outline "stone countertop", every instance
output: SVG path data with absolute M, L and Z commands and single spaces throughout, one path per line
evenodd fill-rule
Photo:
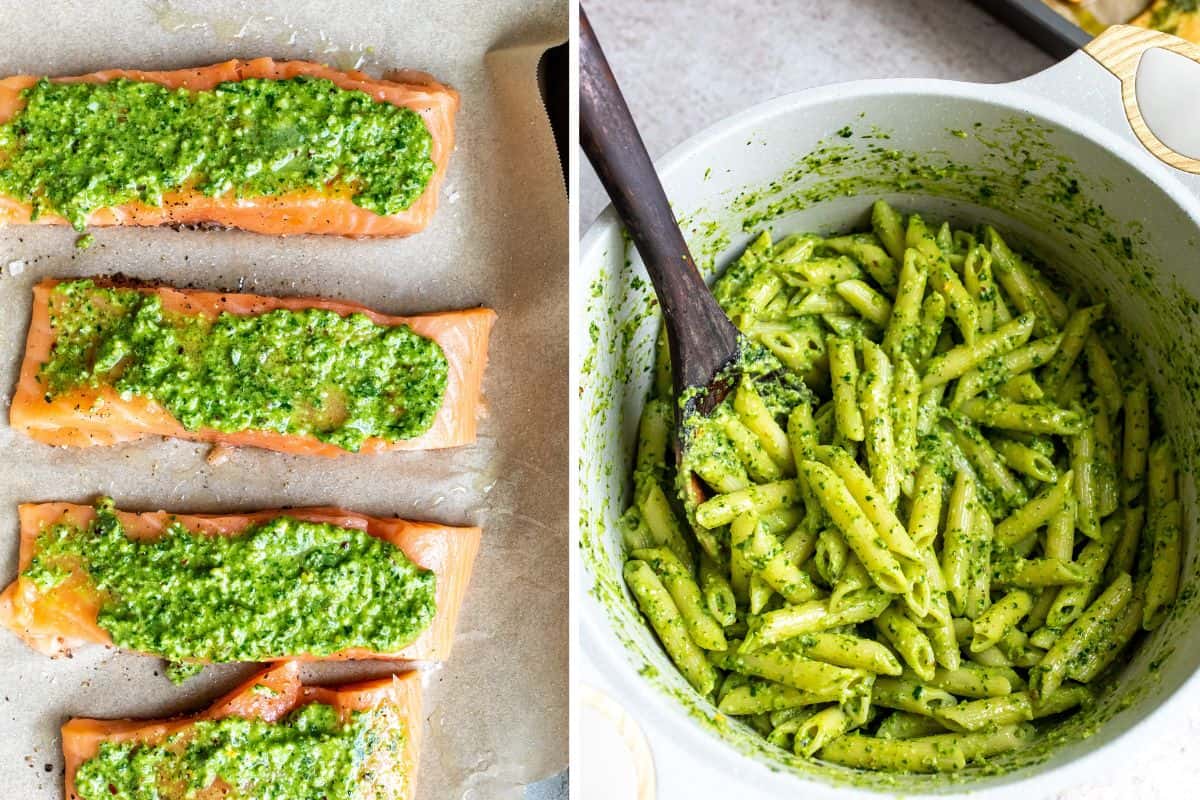
M 1019 79 L 1052 65 L 1051 59 L 966 0 L 761 0 L 751 3 L 736 0 L 593 0 L 584 3 L 653 158 L 659 157 L 682 140 L 737 111 L 774 97 L 811 87 L 866 78 L 919 77 L 995 83 Z M 581 167 L 581 219 L 586 227 L 607 204 L 607 197 L 587 163 Z
M 1019 79 L 1052 65 L 1050 58 L 966 0 L 756 0 L 585 0 L 589 17 L 606 51 L 652 157 L 659 157 L 679 142 L 734 112 L 779 95 L 819 85 L 866 78 L 923 77 L 994 83 Z M 1053 800 L 1171 800 L 1195 796 L 1200 782 L 1200 708 L 1166 718 L 1153 747 L 1137 754 L 1123 753 L 1118 766 L 1090 782 L 1060 793 Z M 586 159 L 581 160 L 580 200 L 583 231 L 608 202 Z M 670 776 L 658 775 L 660 786 L 667 784 Z

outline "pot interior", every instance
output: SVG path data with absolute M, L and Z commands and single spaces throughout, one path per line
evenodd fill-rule
M 754 234 L 766 228 L 774 238 L 806 230 L 822 234 L 868 229 L 870 204 L 881 196 L 902 211 L 961 226 L 991 222 L 1014 247 L 1034 255 L 1068 287 L 1083 287 L 1095 301 L 1103 301 L 1146 368 L 1181 466 L 1186 541 L 1180 597 L 1166 622 L 1133 651 L 1121 672 L 1099 691 L 1098 704 L 1047 732 L 1035 746 L 949 776 L 903 776 L 862 773 L 804 760 L 772 746 L 741 724 L 724 717 L 681 678 L 640 616 L 621 579 L 622 547 L 617 518 L 630 500 L 632 459 L 638 418 L 653 374 L 653 341 L 661 319 L 642 265 L 609 213 L 596 224 L 583 249 L 584 292 L 585 340 L 579 369 L 580 427 L 579 494 L 586 644 L 636 672 L 633 685 L 670 698 L 660 724 L 694 737 L 706 757 L 744 768 L 743 753 L 770 769 L 753 771 L 760 786 L 785 787 L 793 775 L 902 793 L 957 791 L 965 781 L 977 788 L 1005 784 L 1066 763 L 1113 740 L 1157 709 L 1200 667 L 1200 632 L 1191 626 L 1198 613 L 1193 470 L 1200 443 L 1195 425 L 1200 393 L 1200 271 L 1190 267 L 1200 238 L 1194 201 L 1166 171 L 1122 139 L 1012 88 L 924 82 L 918 90 L 893 81 L 794 96 L 724 124 L 672 158 L 662 175 L 697 260 L 710 280 L 735 258 Z

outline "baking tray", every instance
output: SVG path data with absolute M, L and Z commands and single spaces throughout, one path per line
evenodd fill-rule
M 424 233 L 404 240 L 356 241 L 314 237 L 278 239 L 231 231 L 97 229 L 93 247 L 77 252 L 74 233 L 66 228 L 0 227 L 0 581 L 16 575 L 18 502 L 61 500 L 85 502 L 107 493 L 124 508 L 208 512 L 335 503 L 359 511 L 483 526 L 484 538 L 450 662 L 425 670 L 425 733 L 418 781 L 421 800 L 518 798 L 525 784 L 558 773 L 567 761 L 567 204 L 557 154 L 538 88 L 537 67 L 543 51 L 567 38 L 567 0 L 441 0 L 437 3 L 319 2 L 29 2 L 0 0 L 5 36 L 0 73 L 76 74 L 106 67 L 176 68 L 241 57 L 307 58 L 380 75 L 392 68 L 422 68 L 461 91 L 458 139 L 438 213 Z M 7 408 L 23 348 L 32 286 L 42 278 L 116 273 L 170 284 L 287 295 L 321 295 L 358 301 L 392 314 L 488 305 L 499 311 L 485 384 L 487 412 L 477 445 L 456 450 L 317 460 L 246 449 L 219 465 L 206 464 L 207 446 L 157 439 L 112 449 L 66 450 L 37 445 L 7 428 Z M 36 799 L 61 797 L 60 724 L 73 715 L 154 717 L 195 710 L 230 687 L 253 666 L 211 667 L 179 688 L 164 679 L 159 661 L 91 647 L 59 661 L 38 656 L 7 631 L 0 631 L 0 757 L 6 796 Z M 386 664 L 354 663 L 306 667 L 311 679 L 341 680 L 381 674 Z
M 980 6 L 1051 55 L 1057 58 L 1064 58 L 1085 45 L 1109 25 L 1127 22 L 1141 14 L 1149 4 L 1149 0 L 1085 0 L 1079 7 L 1092 16 L 1089 21 L 1079 24 L 1053 9 L 1043 0 L 973 0 Z M 1068 0 L 1056 0 L 1056 4 L 1064 10 L 1073 6 Z
M 1089 42 L 1093 36 L 1051 8 L 1042 0 L 974 0 L 975 3 L 1055 58 L 1065 58 Z

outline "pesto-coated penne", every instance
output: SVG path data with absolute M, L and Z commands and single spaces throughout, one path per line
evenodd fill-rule
M 996 289 L 991 268 L 991 257 L 986 248 L 979 245 L 973 245 L 967 250 L 963 265 L 963 283 L 980 311 L 979 328 L 982 333 L 989 333 L 995 328 L 995 307 Z
M 975 502 L 975 487 L 973 481 L 966 472 L 959 470 L 950 496 L 943 545 L 941 565 L 952 607 L 961 609 L 965 606 L 969 587 L 975 517 L 973 509 Z
M 1128 503 L 1136 497 L 1144 481 L 1150 437 L 1150 419 L 1148 385 L 1143 379 L 1136 384 L 1125 397 L 1124 414 L 1124 440 L 1122 450 L 1122 476 L 1124 480 L 1123 500 Z
M 1096 497 L 1096 510 L 1098 518 L 1103 519 L 1116 511 L 1120 503 L 1119 470 L 1117 445 L 1113 422 L 1100 399 L 1094 405 L 1092 418 L 1093 422 L 1096 450 L 1094 477 Z
M 1029 499 L 1024 487 L 1008 469 L 1001 457 L 974 425 L 956 415 L 948 414 L 947 419 L 957 444 L 982 482 L 1008 506 L 1023 506 Z
M 940 522 L 944 482 L 937 470 L 931 463 L 925 462 L 917 470 L 910 514 L 908 532 L 911 540 L 919 547 L 926 547 L 932 545 L 937 535 Z
M 843 299 L 834 287 L 822 287 L 802 295 L 798 295 L 789 305 L 789 314 L 798 317 L 827 314 L 844 315 L 853 313 L 853 307 Z
M 743 604 L 750 600 L 751 579 L 753 575 L 752 569 L 746 555 L 746 545 L 759 525 L 757 518 L 753 513 L 748 512 L 737 516 L 729 528 L 730 544 L 729 581 L 736 599 Z
M 914 620 L 926 621 L 929 616 L 939 611 L 934 595 L 936 586 L 940 586 L 944 594 L 944 579 L 940 574 L 940 568 L 931 570 L 921 559 L 901 559 L 901 567 L 909 584 L 909 588 L 903 595 L 905 605 Z
M 970 619 L 974 620 L 986 611 L 990 604 L 992 568 L 991 562 L 994 543 L 994 528 L 989 513 L 982 505 L 978 504 L 973 508 L 973 530 L 968 589 L 963 614 Z
M 1099 514 L 1097 502 L 1096 457 L 1095 429 L 1085 428 L 1077 435 L 1071 438 L 1069 445 L 1071 469 L 1074 474 L 1074 485 L 1076 525 L 1079 531 L 1093 540 L 1100 536 Z
M 895 363 L 893 386 L 893 428 L 897 462 L 901 477 L 900 482 L 902 490 L 906 495 L 911 495 L 913 487 L 913 473 L 917 463 L 918 426 L 919 418 L 919 380 L 915 369 L 907 358 L 901 356 Z
M 1070 625 L 1048 650 L 1041 662 L 1031 673 L 1030 686 L 1034 698 L 1039 699 L 1051 696 L 1061 684 L 1072 661 L 1080 655 L 1089 643 L 1099 643 L 1108 630 L 1115 626 L 1117 621 L 1132 597 L 1132 580 L 1128 574 L 1122 573 L 1113 582 L 1087 609 L 1081 616 Z
M 855 684 L 868 675 L 860 670 L 849 669 L 810 659 L 776 647 L 748 653 L 735 652 L 740 643 L 731 642 L 729 651 L 709 653 L 714 664 L 724 669 L 763 678 L 808 692 L 823 694 L 840 691 L 847 696 Z
M 832 740 L 844 735 L 855 726 L 850 715 L 837 706 L 832 706 L 820 711 L 807 719 L 794 733 L 794 748 L 797 755 L 811 756 Z
M 893 366 L 880 347 L 869 341 L 864 341 L 862 345 L 863 357 L 863 371 L 860 381 L 860 399 L 864 418 L 867 459 L 872 480 L 890 503 L 894 503 L 899 495 L 899 465 L 897 461 L 891 404 L 892 396 Z
M 709 694 L 715 687 L 717 676 L 702 650 L 689 635 L 682 617 L 670 595 L 650 566 L 644 562 L 635 559 L 627 562 L 624 569 L 624 577 L 642 612 L 648 619 L 670 657 L 696 691 L 703 695 Z
M 1030 696 L 1025 692 L 1016 692 L 1011 694 L 968 701 L 939 709 L 935 714 L 935 718 L 944 725 L 954 731 L 978 731 L 986 727 L 1007 725 L 1033 720 L 1033 710 Z
M 1035 403 L 1041 401 L 1045 398 L 1045 393 L 1037 382 L 1036 378 L 1031 373 L 1024 373 L 1014 376 L 1000 384 L 996 390 L 1000 397 L 1019 403 Z M 956 390 L 956 398 L 958 394 Z
M 1145 506 L 1131 506 L 1122 509 L 1122 530 L 1106 566 L 1104 576 L 1105 583 L 1109 583 L 1121 572 L 1133 574 L 1145 519 Z
M 965 767 L 966 758 L 962 750 L 954 741 L 928 741 L 931 737 L 900 740 L 849 734 L 833 740 L 817 753 L 822 760 L 854 768 L 903 772 L 953 772 Z
M 689 636 L 702 648 L 708 650 L 724 650 L 727 646 L 722 628 L 708 612 L 699 586 L 690 572 L 668 547 L 633 551 L 631 557 L 649 564 L 670 594 L 685 623 Z
M 813 560 L 818 573 L 828 585 L 834 585 L 845 567 L 850 554 L 849 547 L 846 543 L 845 539 L 835 527 L 831 526 L 823 529 L 818 536 Z
M 1134 597 L 1109 630 L 1083 649 L 1068 663 L 1067 674 L 1074 680 L 1089 684 L 1114 662 L 1141 628 L 1143 620 L 1144 603 L 1139 597 Z M 1065 690 L 1065 686 L 1052 694 L 1049 701 Z
M 1149 509 L 1159 508 L 1177 497 L 1176 467 L 1171 447 L 1164 439 L 1154 443 L 1148 454 L 1147 481 L 1147 498 Z
M 897 262 L 884 248 L 880 240 L 871 234 L 856 234 L 825 239 L 822 243 L 824 247 L 842 255 L 848 256 L 862 265 L 873 281 L 886 292 L 891 293 L 895 292 L 897 283 Z
M 888 549 L 899 557 L 916 560 L 920 558 L 919 550 L 892 509 L 868 476 L 843 449 L 835 447 L 822 447 L 817 449 L 817 455 L 842 481 L 869 520 Z
M 641 476 L 660 478 L 665 471 L 665 465 L 672 415 L 672 409 L 667 401 L 655 398 L 647 402 L 640 419 L 639 426 L 635 472 L 640 478 Z
M 1112 519 L 1106 522 L 1102 535 L 1098 540 L 1088 542 L 1081 551 L 1075 563 L 1076 568 L 1083 577 L 1083 581 L 1073 585 L 1065 586 L 1060 590 L 1047 615 L 1046 624 L 1054 628 L 1063 628 L 1080 615 L 1094 596 L 1099 587 L 1104 568 L 1120 535 L 1122 525 L 1120 520 Z
M 993 260 L 992 265 L 998 282 L 1015 307 L 1022 313 L 1032 313 L 1035 318 L 1035 335 L 1043 336 L 1056 332 L 1058 328 L 1053 315 L 1039 287 L 1035 284 L 1021 261 L 1008 247 L 994 229 L 989 226 L 985 228 L 985 240 Z
M 737 416 L 730 414 L 723 420 L 723 429 L 750 478 L 759 483 L 780 480 L 784 475 L 783 470 L 770 454 L 759 437 Z
M 1057 558 L 1046 557 L 1029 559 L 1021 558 L 1009 560 L 994 568 L 993 580 L 997 585 L 1027 589 L 1038 589 L 1047 587 L 1072 586 L 1087 582 L 1087 576 L 1078 564 Z
M 1056 334 L 1032 341 L 996 356 L 987 359 L 961 377 L 956 385 L 950 406 L 957 409 L 962 403 L 984 391 L 1001 387 L 1015 379 L 1030 376 L 1030 371 L 1047 363 L 1058 350 L 1062 340 L 1062 334 Z M 1039 398 L 1042 390 L 1037 386 Z
M 798 568 L 787 556 L 780 542 L 760 525 L 754 527 L 744 544 L 743 555 L 752 570 L 790 603 L 801 603 L 816 598 L 819 592 L 809 576 Z
M 742 424 L 758 438 L 760 445 L 774 463 L 781 475 L 794 474 L 795 468 L 787 436 L 783 428 L 779 425 L 761 397 L 755 389 L 751 381 L 743 380 L 736 391 L 734 399 L 734 408 Z
M 844 633 L 810 633 L 792 640 L 792 645 L 808 657 L 835 665 L 877 674 L 897 676 L 904 672 L 901 664 L 886 646 L 875 641 Z
M 812 488 L 825 511 L 841 531 L 850 547 L 861 561 L 876 584 L 886 592 L 901 594 L 907 591 L 909 584 L 895 556 L 887 547 L 879 534 L 840 477 L 829 468 L 817 462 L 809 461 L 801 465 L 801 475 Z
M 1018 688 L 1011 679 L 1006 670 L 982 666 L 971 662 L 964 662 L 958 667 L 951 669 L 939 667 L 927 682 L 931 686 L 961 697 L 980 698 L 1001 696 L 1009 694 Z
M 938 621 L 932 626 L 926 629 L 927 634 L 934 652 L 935 660 L 939 667 L 949 670 L 958 669 L 962 664 L 960 649 L 952 618 L 949 618 L 949 611 L 947 607 L 947 619 Z
M 963 753 L 964 757 L 967 761 L 977 761 L 984 760 L 989 756 L 1021 748 L 1027 745 L 1036 733 L 1032 725 L 1027 724 L 1019 725 L 1012 724 L 996 726 L 980 732 L 939 734 L 914 740 L 926 743 L 932 746 L 943 746 L 952 747 Z
M 736 599 L 728 579 L 717 564 L 706 554 L 701 554 L 699 566 L 699 583 L 706 608 L 711 616 L 723 627 L 733 624 L 736 620 Z
M 992 445 L 1008 467 L 1041 482 L 1052 483 L 1058 481 L 1058 471 L 1050 457 L 1021 443 L 1007 437 L 996 437 L 991 441 Z
M 756 646 L 774 643 L 802 634 L 828 630 L 873 619 L 891 602 L 891 596 L 872 587 L 857 592 L 844 600 L 837 610 L 832 610 L 828 601 L 816 600 L 798 605 L 787 606 L 767 612 L 760 617 L 751 637 L 747 637 L 746 644 Z
M 1068 493 L 1062 506 L 1050 519 L 1046 529 L 1045 540 L 1043 544 L 1043 551 L 1046 558 L 1065 562 L 1072 561 L 1074 550 L 1074 532 L 1076 523 L 1075 504 L 1073 493 Z
M 1013 350 L 1027 341 L 1033 329 L 1033 315 L 1024 314 L 992 332 L 981 336 L 974 343 L 962 345 L 935 357 L 927 364 L 921 385 L 922 391 L 960 377 L 987 359 L 999 354 Z
M 1104 310 L 1104 305 L 1095 305 L 1076 311 L 1068 320 L 1062 331 L 1063 337 L 1062 342 L 1055 355 L 1042 371 L 1041 384 L 1053 398 L 1062 387 L 1081 352 L 1090 333 L 1091 327 L 1101 316 Z
M 827 340 L 827 351 L 829 355 L 830 372 L 837 429 L 850 440 L 862 442 L 865 437 L 864 421 L 858 400 L 858 389 L 859 371 L 856 354 L 853 342 L 831 335 Z
M 918 355 L 922 306 L 927 280 L 927 270 L 924 260 L 916 250 L 907 250 L 904 256 L 896 299 L 882 340 L 882 348 L 889 357 L 896 360 L 906 355 L 913 356 Z M 940 321 L 937 326 L 940 332 L 941 325 Z M 942 304 L 944 319 L 944 300 Z
M 940 294 L 934 293 L 927 296 L 921 305 L 921 312 L 918 330 L 912 347 L 912 361 L 915 367 L 919 369 L 923 368 L 935 351 L 943 328 L 946 314 L 946 301 Z
M 935 669 L 935 660 L 932 647 L 928 638 L 921 629 L 900 610 L 894 605 L 882 613 L 876 620 L 876 627 L 885 640 L 888 641 L 909 667 L 922 680 L 932 679 Z
M 923 683 L 905 678 L 882 677 L 875 680 L 872 698 L 876 705 L 928 716 L 935 716 L 935 712 L 944 707 L 953 705 L 957 702 L 950 693 Z
M 1048 696 L 1032 703 L 1033 718 L 1037 719 L 1058 714 L 1077 707 L 1091 704 L 1095 700 L 1092 691 L 1085 686 L 1077 684 L 1064 684 Z
M 840 613 L 847 607 L 852 605 L 862 597 L 862 590 L 874 587 L 874 583 L 860 560 L 851 552 L 848 556 L 846 564 L 841 573 L 833 584 L 828 601 L 829 610 L 834 613 Z M 890 597 L 883 593 L 884 598 Z
M 713 528 L 731 523 L 739 514 L 750 512 L 761 514 L 776 509 L 797 505 L 801 502 L 800 486 L 794 479 L 772 483 L 759 484 L 729 493 L 716 495 L 698 506 L 696 510 L 697 522 L 707 528 Z
M 640 498 L 637 505 L 643 521 L 657 544 L 670 549 L 691 569 L 692 565 L 692 554 L 684 536 L 683 529 L 660 484 L 656 481 L 646 481 L 638 492 Z
M 1152 511 L 1151 522 L 1149 527 L 1150 545 L 1153 549 L 1148 579 L 1146 584 L 1143 628 L 1151 631 L 1161 624 L 1177 594 L 1182 551 L 1181 508 L 1178 500 L 1174 499 Z
M 883 739 L 910 739 L 937 734 L 944 733 L 947 728 L 934 718 L 902 711 L 895 711 L 890 714 L 879 723 L 874 736 Z
M 723 693 L 717 706 L 722 713 L 738 716 L 771 712 L 840 701 L 845 691 L 841 686 L 832 686 L 826 693 L 814 693 L 759 678 L 747 678 L 746 682 Z M 734 676 L 741 673 L 729 673 Z
M 963 403 L 959 410 L 969 418 L 982 425 L 1006 430 L 1038 434 L 1051 434 L 1072 437 L 1084 430 L 1085 420 L 1078 411 L 1046 405 L 1022 404 L 999 399 L 973 398 Z
M 973 636 L 970 646 L 971 651 L 977 653 L 996 645 L 1009 631 L 1013 630 L 1031 609 L 1034 602 L 1034 597 L 1025 590 L 1015 589 L 1006 594 L 1002 599 L 991 605 L 973 621 Z
M 1084 350 L 1089 378 L 1095 387 L 1107 413 L 1113 417 L 1122 410 L 1124 399 L 1121 382 L 1107 350 L 1098 335 L 1093 331 L 1085 341 Z
M 837 284 L 835 288 L 839 296 L 864 318 L 880 326 L 885 326 L 892 315 L 892 305 L 890 301 L 864 281 L 858 280 L 847 280 Z
M 947 315 L 954 320 L 966 345 L 973 345 L 979 336 L 980 324 L 980 314 L 977 305 L 956 274 L 944 258 L 937 258 L 931 262 L 929 281 L 930 286 L 946 299 Z
M 871 223 L 873 231 L 893 260 L 897 262 L 902 260 L 906 251 L 905 230 L 903 219 L 889 204 L 882 200 L 878 200 L 873 204 L 871 214 Z
M 1038 495 L 998 524 L 995 529 L 996 541 L 1003 545 L 1008 546 L 1016 544 L 1050 521 L 1056 514 L 1060 513 L 1072 497 L 1074 475 L 1072 471 L 1068 471 L 1059 479 L 1058 483 L 1045 489 Z
M 1076 279 L 1059 283 L 1037 258 L 1016 252 L 989 226 L 964 231 L 874 202 L 869 231 L 754 237 L 711 289 L 745 343 L 708 412 L 678 419 L 667 336 L 656 338 L 654 373 L 637 432 L 629 507 L 603 521 L 624 546 L 626 582 L 637 607 L 687 681 L 733 723 L 797 758 L 892 772 L 956 771 L 971 763 L 984 775 L 1009 765 L 993 757 L 1024 747 L 1095 703 L 1147 630 L 1162 627 L 1182 589 L 1184 523 L 1194 491 L 1169 444 L 1181 420 L 1161 413 L 1143 365 L 1155 363 Z

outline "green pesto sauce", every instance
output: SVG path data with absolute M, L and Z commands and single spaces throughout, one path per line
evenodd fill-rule
M 392 726 L 376 725 L 377 712 L 356 712 L 343 724 L 333 706 L 312 702 L 275 723 L 237 717 L 201 721 L 155 745 L 103 742 L 97 754 L 79 766 L 75 778 L 79 800 L 153 800 L 193 798 L 219 779 L 233 788 L 228 800 L 263 798 L 274 800 L 347 800 L 363 796 L 359 788 L 372 780 L 368 761 L 379 752 L 402 753 L 406 734 Z
M 173 522 L 158 538 L 130 539 L 114 511 L 111 499 L 97 503 L 97 518 L 85 529 L 63 523 L 45 528 L 38 537 L 35 557 L 23 574 L 45 591 L 61 583 L 77 566 L 85 572 L 102 599 L 98 622 L 118 647 L 158 655 L 174 661 L 195 660 L 211 662 L 258 661 L 294 654 L 329 655 L 352 647 L 392 653 L 413 641 L 430 624 L 435 612 L 436 575 L 415 565 L 396 547 L 362 531 L 281 516 L 229 536 L 196 534 Z
M 31 204 L 34 216 L 56 212 L 82 231 L 91 211 L 135 201 L 161 207 L 164 193 L 187 187 L 211 196 L 252 197 L 307 190 L 348 194 L 357 205 L 384 216 L 406 210 L 422 193 L 436 169 L 431 156 L 432 138 L 419 113 L 374 99 L 364 92 L 343 90 L 327 79 L 299 77 L 286 80 L 252 79 L 223 83 L 210 91 L 193 91 L 122 79 L 106 83 L 56 83 L 44 78 L 21 94 L 27 105 L 0 130 L 0 192 Z
M 380 326 L 363 314 L 340 315 L 327 309 L 276 310 L 255 316 L 222 313 L 216 318 L 165 312 L 160 297 L 130 289 L 102 288 L 84 279 L 56 285 L 51 300 L 55 345 L 40 374 L 48 400 L 78 387 L 110 385 L 125 398 L 139 396 L 155 400 L 188 430 L 207 428 L 225 432 L 262 431 L 311 436 L 354 453 L 368 437 L 396 441 L 413 438 L 429 430 L 443 402 L 449 365 L 439 345 L 404 326 Z

